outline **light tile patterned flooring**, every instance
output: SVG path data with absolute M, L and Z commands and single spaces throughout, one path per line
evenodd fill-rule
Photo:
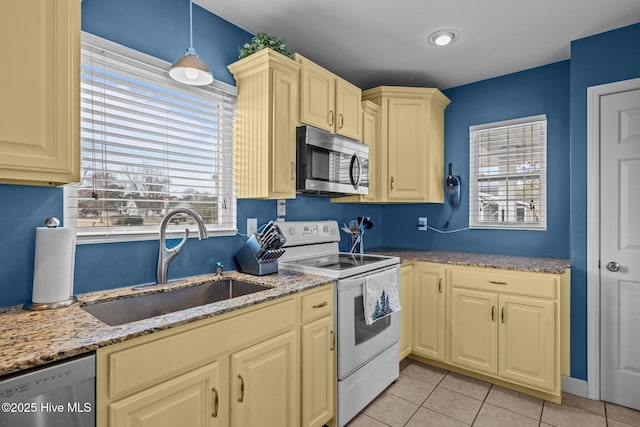
M 399 379 L 351 421 L 348 427 L 384 427 L 388 426 L 427 427 L 457 427 L 472 426 L 495 427 L 535 426 L 580 427 L 615 427 L 640 426 L 640 412 L 601 401 L 595 401 L 564 393 L 561 406 L 481 381 L 453 373 L 414 361 L 402 361 Z

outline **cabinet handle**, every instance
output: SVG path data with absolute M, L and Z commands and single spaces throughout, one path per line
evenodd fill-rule
M 505 323 L 505 307 L 502 307 L 501 312 L 501 322 L 504 323 Z
M 502 285 L 507 285 L 507 282 L 503 281 L 499 281 L 489 280 L 489 283 L 493 284 Z
M 330 110 L 329 113 L 329 125 L 332 126 L 334 125 L 334 114 L 333 110 Z
M 442 280 L 440 277 L 439 282 L 438 288 L 440 294 L 441 293 L 443 292 L 442 287 Z
M 390 178 L 390 189 L 393 190 L 394 188 L 394 178 L 392 175 Z
M 290 167 L 291 175 L 291 180 L 294 181 L 295 181 L 296 176 L 295 178 L 296 167 L 295 162 L 291 162 L 291 169 Z
M 238 398 L 238 402 L 243 402 L 244 400 L 244 380 L 242 376 L 240 375 L 237 376 L 240 381 L 240 397 Z
M 214 410 L 212 414 L 212 417 L 217 417 L 218 413 L 219 404 L 219 400 L 218 393 L 215 387 L 211 389 L 214 395 Z
M 328 350 L 333 351 L 335 348 L 335 334 L 333 330 L 330 331 L 331 336 L 330 349 Z
M 323 302 L 318 304 L 316 304 L 312 306 L 315 310 L 315 308 L 320 308 L 324 307 L 328 305 L 328 302 L 326 301 Z
M 339 128 L 341 129 L 343 126 L 344 122 L 344 118 L 343 114 L 339 114 Z
M 492 306 L 491 311 L 491 320 L 494 321 L 495 321 L 495 313 L 496 315 L 495 311 L 496 307 L 494 306 Z

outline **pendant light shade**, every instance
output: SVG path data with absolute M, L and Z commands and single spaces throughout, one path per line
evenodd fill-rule
M 184 84 L 197 86 L 206 85 L 213 81 L 213 77 L 209 68 L 198 56 L 193 46 L 192 21 L 192 0 L 189 1 L 190 11 L 190 24 L 189 28 L 190 36 L 190 44 L 185 55 L 174 62 L 169 72 L 170 77 L 179 82 Z

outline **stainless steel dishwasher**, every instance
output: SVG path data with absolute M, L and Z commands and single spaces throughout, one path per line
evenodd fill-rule
M 52 365 L 6 379 L 0 380 L 0 426 L 23 427 L 95 427 L 95 354 L 91 355 Z

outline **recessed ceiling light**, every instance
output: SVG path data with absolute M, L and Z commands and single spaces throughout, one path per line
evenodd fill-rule
M 429 35 L 428 40 L 430 44 L 438 46 L 445 46 L 450 44 L 456 41 L 460 36 L 458 31 L 454 30 L 439 30 Z

